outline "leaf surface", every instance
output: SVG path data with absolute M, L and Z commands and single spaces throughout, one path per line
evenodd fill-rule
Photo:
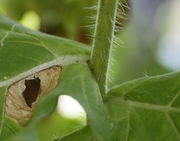
M 54 141 L 97 141 L 97 139 L 93 134 L 89 126 L 88 126 L 84 128 L 83 128 L 80 130 L 73 133 L 62 138 L 60 138 Z
M 110 137 L 110 131 L 113 127 L 113 123 L 110 119 L 105 108 L 98 86 L 96 82 L 92 76 L 87 64 L 75 64 L 71 65 L 65 66 L 64 65 L 61 78 L 59 83 L 57 87 L 51 91 L 48 95 L 38 102 L 34 115 L 32 119 L 26 128 L 21 132 L 15 136 L 10 139 L 10 141 L 15 141 L 21 139 L 25 139 L 23 140 L 29 141 L 33 140 L 38 141 L 38 136 L 36 132 L 36 128 L 42 119 L 48 115 L 53 111 L 56 106 L 57 97 L 60 95 L 64 95 L 65 94 L 70 96 L 77 100 L 82 106 L 86 112 L 88 120 L 88 125 L 90 125 L 93 133 L 95 137 L 101 141 L 106 141 L 104 140 L 110 141 L 109 137 Z M 61 125 L 59 125 L 59 128 L 61 128 Z
M 165 75 L 153 77 L 148 77 L 129 82 L 115 87 L 110 90 L 107 99 L 106 103 L 109 110 L 109 113 L 115 122 L 116 127 L 116 131 L 114 131 L 114 140 L 121 141 L 180 141 L 180 120 L 179 122 L 180 115 L 180 72 L 175 72 L 177 73 L 172 73 Z
M 5 97 L 8 87 L 12 84 L 28 76 L 37 72 L 55 65 L 60 65 L 63 69 L 66 65 L 86 62 L 89 59 L 90 49 L 89 47 L 83 44 L 70 40 L 48 35 L 28 29 L 13 21 L 1 15 L 0 16 L 0 78 L 0 95 L 1 99 L 0 104 L 0 139 L 5 140 L 12 135 L 18 133 L 17 136 L 13 137 L 12 140 L 20 140 L 18 139 L 32 140 L 33 137 L 35 141 L 38 140 L 37 134 L 35 130 L 35 125 L 44 117 L 50 114 L 54 109 L 56 105 L 57 97 L 61 93 L 59 87 L 55 89 L 57 93 L 46 96 L 50 99 L 45 98 L 43 102 L 37 106 L 37 111 L 33 118 L 28 125 L 25 131 L 20 132 L 21 128 L 19 124 L 15 120 L 8 118 L 5 114 L 4 108 L 5 104 Z M 78 97 L 81 102 L 86 98 L 86 93 L 83 88 L 82 92 L 76 95 L 76 100 Z M 88 109 L 92 109 L 87 106 L 88 98 L 83 104 Z M 85 97 L 85 98 L 80 99 L 82 93 Z M 68 80 L 71 81 L 71 77 L 67 76 Z M 81 74 L 82 69 L 77 71 Z M 67 81 L 65 85 L 70 84 Z M 82 79 L 81 83 L 84 83 Z M 94 97 L 96 95 L 93 95 L 92 98 Z M 99 102 L 97 99 L 96 103 Z M 92 110 L 91 113 L 92 116 Z
M 21 73 L 28 71 L 40 65 L 45 64 L 41 69 L 52 65 L 65 65 L 74 63 L 80 61 L 86 61 L 89 57 L 90 52 L 90 48 L 83 44 L 74 41 L 53 36 L 30 30 L 11 20 L 0 15 L 0 71 L 0 82 L 7 80 L 20 74 Z
M 112 134 L 108 134 L 111 136 L 111 141 L 173 141 L 180 141 L 180 124 L 179 120 L 180 116 L 180 72 L 179 72 L 153 77 L 147 77 L 139 79 L 122 84 L 116 86 L 109 91 L 107 96 L 105 99 L 105 104 L 108 110 L 110 116 L 114 123 L 113 129 L 111 130 Z M 89 140 L 95 141 L 98 140 L 93 134 L 91 130 L 87 127 L 61 139 L 63 141 L 70 140 L 76 139 L 80 141 Z

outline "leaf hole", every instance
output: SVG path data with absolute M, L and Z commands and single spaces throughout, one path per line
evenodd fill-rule
M 61 67 L 59 66 L 54 66 L 47 68 L 26 77 L 14 83 L 10 86 L 9 85 L 8 91 L 6 95 L 5 105 L 5 109 L 6 115 L 19 121 L 29 120 L 32 117 L 33 113 L 35 107 L 37 102 L 43 97 L 47 95 L 48 95 L 49 92 L 56 87 L 59 82 L 61 70 Z
M 41 82 L 38 76 L 37 79 L 35 76 L 34 78 L 35 79 L 25 80 L 25 85 L 26 87 L 23 93 L 23 96 L 25 100 L 27 105 L 31 108 L 32 108 L 32 103 L 35 102 L 40 92 L 40 84 Z

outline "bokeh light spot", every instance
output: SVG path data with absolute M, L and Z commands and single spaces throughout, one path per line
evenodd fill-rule
M 39 16 L 36 12 L 32 11 L 27 11 L 23 16 L 21 20 L 20 19 L 20 23 L 27 27 L 32 28 L 30 29 L 38 30 L 40 27 L 40 17 Z
M 58 112 L 63 116 L 66 118 L 70 118 L 74 119 L 78 118 L 84 121 L 86 121 L 86 114 L 83 108 L 82 107 L 76 100 L 69 96 L 64 95 L 59 97 L 58 106 Z

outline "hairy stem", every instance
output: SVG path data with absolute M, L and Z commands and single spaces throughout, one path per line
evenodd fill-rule
M 98 7 L 97 19 L 96 24 L 95 33 L 93 43 L 93 50 L 91 56 L 91 62 L 90 62 L 92 70 L 99 85 L 101 92 L 104 95 L 106 93 L 107 89 L 107 84 L 108 74 L 107 76 L 109 58 L 110 58 L 112 44 L 114 33 L 115 24 L 118 1 L 119 0 L 99 0 Z

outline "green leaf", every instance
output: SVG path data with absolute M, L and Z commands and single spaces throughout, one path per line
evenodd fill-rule
M 110 141 L 109 136 L 110 138 L 111 131 L 113 127 L 113 123 L 110 119 L 104 106 L 98 86 L 96 82 L 93 78 L 87 64 L 76 64 L 72 65 L 64 66 L 63 69 L 62 75 L 59 83 L 57 87 L 51 91 L 48 95 L 38 102 L 34 115 L 31 121 L 27 127 L 21 132 L 10 140 L 15 141 L 21 139 L 23 139 L 27 141 L 31 141 L 32 139 L 38 141 L 38 137 L 36 132 L 36 128 L 42 119 L 48 115 L 53 111 L 56 106 L 56 101 L 58 96 L 66 94 L 74 98 L 82 105 L 85 110 L 87 114 L 88 122 L 92 128 L 92 130 L 97 138 L 101 141 L 105 141 L 106 140 Z M 61 125 L 59 125 L 59 128 L 61 128 Z
M 93 130 L 97 137 L 101 140 L 109 139 L 111 132 L 110 132 L 113 127 L 113 122 L 110 120 L 106 110 L 104 106 L 100 91 L 98 86 L 96 82 L 93 78 L 89 69 L 87 65 L 83 64 L 85 65 L 77 65 L 72 68 L 72 66 L 67 66 L 69 67 L 64 68 L 64 72 L 62 77 L 61 79 L 62 81 L 60 85 L 60 91 L 63 93 L 68 94 L 77 100 L 78 100 L 85 110 L 86 111 L 89 123 L 92 127 Z
M 8 137 L 6 136 L 10 136 L 16 133 L 21 129 L 20 125 L 16 124 L 18 123 L 12 119 L 9 118 L 5 116 L 4 109 L 5 103 L 4 105 L 4 100 L 6 92 L 6 89 L 8 89 L 4 87 L 0 87 L 0 140 L 4 140 Z
M 38 128 L 38 132 L 39 140 L 42 141 L 49 141 L 55 138 L 64 136 L 75 131 L 80 129 L 81 128 L 86 124 L 85 122 L 86 118 L 84 117 L 73 119 L 66 118 L 58 112 L 57 107 L 56 110 L 49 116 L 38 125 L 37 130 Z M 56 125 L 60 125 L 60 127 L 58 126 Z
M 71 134 L 61 138 L 54 140 L 57 141 L 97 141 L 97 139 L 93 134 L 89 126 L 84 127 L 86 128 L 82 128 L 82 129 Z
M 15 134 L 21 130 L 21 126 L 16 121 L 6 117 L 4 110 L 4 105 L 5 101 L 4 99 L 7 90 L 9 86 L 18 81 L 32 74 L 55 65 L 59 65 L 64 69 L 65 65 L 76 64 L 80 64 L 87 61 L 89 59 L 90 49 L 89 47 L 83 44 L 73 41 L 48 35 L 28 29 L 13 21 L 1 15 L 0 16 L 0 77 L 0 95 L 1 99 L 0 104 L 0 120 L 1 118 L 0 127 L 0 138 L 3 140 L 7 140 L 7 137 L 11 137 L 11 135 Z M 37 134 L 35 128 L 36 123 L 38 123 L 42 117 L 49 115 L 54 109 L 56 105 L 57 97 L 57 91 L 56 91 L 55 95 L 47 96 L 49 99 L 45 98 L 43 102 L 37 106 L 37 111 L 35 115 L 26 129 L 15 137 L 13 140 L 19 140 L 19 137 L 26 140 L 38 140 Z M 81 97 L 82 92 L 76 97 Z M 55 90 L 59 91 L 58 94 L 60 94 L 59 88 Z M 82 104 L 86 105 L 87 100 Z M 80 74 L 82 70 L 78 70 Z M 68 81 L 66 85 L 70 85 Z M 96 102 L 101 102 L 97 100 Z M 93 113 L 91 110 L 91 115 Z
M 108 94 L 109 94 L 106 100 L 106 103 L 109 110 L 109 113 L 114 121 L 115 121 L 116 129 L 114 132 L 114 140 L 129 141 L 180 141 L 180 120 L 179 122 L 180 114 L 180 72 L 175 72 L 177 73 L 172 73 L 160 76 L 152 77 L 148 77 L 129 82 L 115 87 L 110 90 Z
M 74 63 L 81 61 L 86 61 L 89 57 L 90 52 L 90 48 L 83 44 L 73 41 L 44 34 L 39 32 L 33 31 L 22 26 L 15 22 L 0 15 L 0 71 L 0 82 L 5 80 L 9 80 L 9 79 L 29 70 L 40 65 L 44 64 L 41 69 L 46 68 L 46 67 L 59 64 L 61 66 Z
M 116 86 L 109 91 L 107 96 L 105 100 L 105 104 L 108 108 L 109 114 L 114 122 L 115 127 L 112 130 L 112 135 L 111 140 L 114 141 L 173 141 L 179 141 L 180 137 L 180 124 L 179 120 L 180 116 L 180 103 L 180 72 L 176 72 L 160 76 L 152 77 L 147 77 L 132 81 Z M 62 141 L 70 140 L 76 139 L 80 141 L 89 140 L 97 140 L 97 138 L 93 136 L 91 130 L 87 127 L 83 129 L 63 138 Z M 82 135 L 87 135 L 87 137 Z

